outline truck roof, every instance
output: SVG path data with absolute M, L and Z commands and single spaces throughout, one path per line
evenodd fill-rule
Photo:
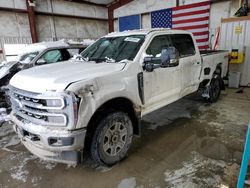
M 155 28 L 151 29 L 146 29 L 134 30 L 130 30 L 119 32 L 114 32 L 110 33 L 104 37 L 116 37 L 121 36 L 138 35 L 146 35 L 153 32 L 163 32 L 163 31 L 168 33 L 171 34 L 191 34 L 187 31 L 182 30 L 178 30 L 167 28 Z

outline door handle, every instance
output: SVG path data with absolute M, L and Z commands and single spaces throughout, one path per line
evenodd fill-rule
M 193 62 L 192 65 L 200 65 L 200 62 Z

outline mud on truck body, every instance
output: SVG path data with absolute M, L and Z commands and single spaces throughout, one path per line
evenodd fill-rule
M 145 115 L 169 104 L 191 93 L 201 90 L 203 97 L 212 102 L 217 100 L 223 87 L 223 82 L 222 78 L 226 75 L 227 69 L 228 53 L 223 51 L 204 52 L 201 54 L 192 34 L 184 31 L 163 29 L 130 31 L 110 34 L 101 38 L 81 53 L 82 58 L 78 60 L 68 61 L 56 64 L 37 67 L 20 72 L 11 79 L 9 86 L 12 104 L 11 118 L 14 123 L 13 127 L 28 150 L 43 159 L 70 164 L 76 164 L 81 161 L 83 148 L 91 159 L 98 164 L 113 165 L 125 157 L 131 144 L 133 136 L 140 134 L 140 119 Z

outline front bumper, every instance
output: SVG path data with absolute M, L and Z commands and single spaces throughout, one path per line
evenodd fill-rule
M 83 150 L 86 133 L 86 129 L 71 131 L 53 128 L 39 125 L 31 123 L 27 123 L 18 119 L 15 115 L 11 114 L 11 119 L 14 123 L 13 127 L 15 131 L 18 135 L 20 137 L 21 141 L 28 150 L 35 155 L 45 160 L 63 163 L 68 164 L 75 165 L 79 163 L 81 158 L 81 150 Z

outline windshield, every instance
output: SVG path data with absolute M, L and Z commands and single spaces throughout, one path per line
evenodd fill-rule
M 133 35 L 129 36 L 111 37 L 106 38 L 102 38 L 100 39 L 84 51 L 81 54 L 84 59 L 91 61 L 101 62 L 104 61 L 111 61 L 118 62 L 124 60 L 133 60 L 135 57 L 140 48 L 144 41 L 145 37 L 145 35 Z
M 27 63 L 27 64 L 31 62 L 39 53 L 40 52 L 32 52 L 30 53 L 22 54 L 19 59 L 20 62 L 23 63 Z

